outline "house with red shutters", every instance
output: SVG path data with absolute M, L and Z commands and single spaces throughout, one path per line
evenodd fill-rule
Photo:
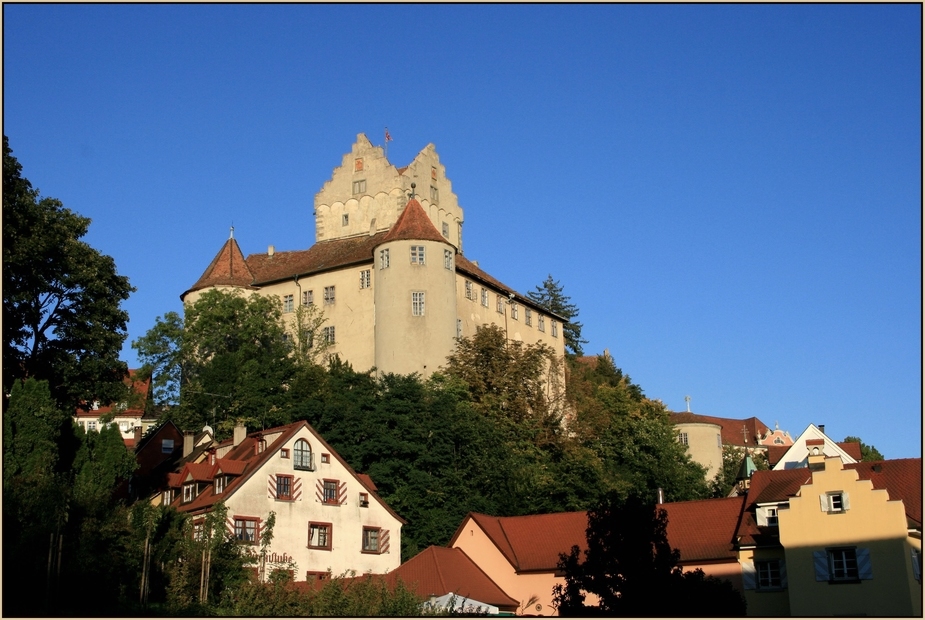
M 226 508 L 228 532 L 240 543 L 259 550 L 270 513 L 276 514 L 272 542 L 267 550 L 267 565 L 260 577 L 265 579 L 272 570 L 286 570 L 296 581 L 314 577 L 321 579 L 347 572 L 383 574 L 399 566 L 401 526 L 406 522 L 377 495 L 375 485 L 368 476 L 355 472 L 307 422 L 302 421 L 249 434 L 243 426 L 235 427 L 233 438 L 191 451 L 176 471 L 169 475 L 167 484 L 151 501 L 155 504 L 166 504 L 193 517 L 193 536 L 201 535 L 206 516 L 221 502 Z

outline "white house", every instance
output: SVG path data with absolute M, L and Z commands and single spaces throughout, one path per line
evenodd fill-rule
M 285 426 L 248 434 L 243 426 L 236 427 L 233 438 L 217 444 L 200 454 L 196 462 L 188 462 L 169 477 L 168 487 L 159 494 L 153 503 L 165 503 L 192 516 L 196 536 L 206 515 L 221 501 L 227 509 L 227 527 L 240 543 L 259 549 L 262 534 L 271 512 L 275 513 L 275 526 L 267 557 L 268 567 L 291 571 L 294 580 L 340 574 L 346 571 L 386 573 L 400 565 L 400 530 L 405 521 L 377 496 L 375 486 L 368 476 L 356 473 L 320 436 L 307 422 L 302 421 Z

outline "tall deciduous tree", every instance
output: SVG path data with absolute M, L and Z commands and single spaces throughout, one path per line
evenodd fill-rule
M 875 461 L 884 460 L 884 457 L 874 446 L 863 443 L 860 437 L 852 436 L 847 436 L 843 441 L 843 443 L 848 443 L 855 442 L 860 444 L 860 448 L 862 459 L 862 461 Z
M 32 377 L 48 381 L 52 395 L 63 409 L 68 410 L 82 402 L 121 400 L 124 395 L 126 367 L 118 358 L 125 337 L 128 314 L 119 306 L 134 291 L 127 278 L 118 274 L 113 259 L 99 252 L 81 239 L 87 232 L 91 220 L 66 209 L 57 199 L 42 197 L 22 175 L 22 169 L 4 137 L 3 191 L 3 386 L 8 391 L 16 379 Z
M 526 293 L 529 298 L 547 310 L 562 317 L 567 321 L 563 326 L 563 333 L 566 350 L 571 353 L 578 356 L 584 355 L 582 345 L 588 342 L 581 337 L 582 324 L 575 319 L 578 315 L 579 309 L 564 292 L 561 284 L 549 275 L 546 280 L 533 291 Z

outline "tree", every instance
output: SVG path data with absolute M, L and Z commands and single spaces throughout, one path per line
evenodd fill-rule
M 581 337 L 582 324 L 574 319 L 579 313 L 578 307 L 570 302 L 570 297 L 564 294 L 562 285 L 550 275 L 545 281 L 533 291 L 526 293 L 529 298 L 548 311 L 567 319 L 563 326 L 563 333 L 566 350 L 574 355 L 579 356 L 583 355 L 582 345 L 588 342 Z
M 56 198 L 43 198 L 21 174 L 21 168 L 4 135 L 3 195 L 3 384 L 8 391 L 14 380 L 30 377 L 48 381 L 52 395 L 63 410 L 70 410 L 82 402 L 122 400 L 125 390 L 123 381 L 128 369 L 118 358 L 126 334 L 127 314 L 120 306 L 134 290 L 126 277 L 118 275 L 113 259 L 80 240 L 87 233 L 90 220 L 67 209 Z
M 574 546 L 569 554 L 561 554 L 558 568 L 565 573 L 565 583 L 554 588 L 554 604 L 562 616 L 654 616 L 745 615 L 745 600 L 729 583 L 705 577 L 701 571 L 683 573 L 678 564 L 681 554 L 670 546 L 667 539 L 667 512 L 634 494 L 623 500 L 612 494 L 588 515 L 587 544 L 583 561 L 578 547 Z M 598 597 L 597 605 L 586 605 L 586 592 Z
M 884 457 L 874 446 L 863 443 L 860 437 L 852 436 L 847 436 L 843 441 L 843 443 L 848 443 L 855 442 L 860 444 L 860 449 L 862 457 L 862 462 L 884 460 Z
M 727 497 L 736 484 L 736 479 L 742 466 L 742 462 L 745 456 L 745 448 L 724 444 L 722 448 L 722 466 L 710 483 L 711 497 Z M 757 471 L 769 470 L 769 463 L 766 453 L 762 451 L 750 452 Z

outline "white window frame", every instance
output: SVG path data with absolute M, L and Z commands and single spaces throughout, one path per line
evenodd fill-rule
M 414 291 L 412 294 L 412 316 L 425 316 L 425 293 L 421 291 Z
M 183 492 L 183 496 L 182 503 L 185 504 L 193 501 L 196 495 L 195 491 L 196 483 L 194 482 L 192 483 L 185 483 L 182 488 Z
M 775 506 L 767 507 L 766 509 L 767 527 L 779 527 L 779 508 Z
M 380 252 L 380 269 L 384 269 L 389 268 L 390 264 L 390 258 L 389 249 L 381 249 Z
M 847 512 L 850 508 L 848 493 L 840 490 L 835 492 L 828 492 L 820 495 L 820 509 L 824 512 L 831 514 L 839 514 Z
M 472 282 L 467 280 L 464 284 L 465 292 L 465 297 L 470 300 L 474 300 L 474 295 L 473 286 Z
M 214 478 L 214 493 L 217 495 L 222 493 L 224 489 L 225 485 L 225 476 L 219 475 Z
M 411 264 L 418 265 L 425 265 L 425 246 L 412 245 L 410 252 L 410 258 Z
M 336 334 L 334 326 L 326 326 L 322 328 L 322 339 L 325 343 L 334 345 L 336 341 Z
M 452 270 L 453 266 L 453 256 L 451 250 L 445 249 L 444 252 L 444 267 L 447 269 Z
M 360 289 L 369 289 L 371 285 L 371 273 L 369 269 L 360 271 Z
M 538 315 L 537 324 L 537 329 L 540 331 L 545 333 L 545 317 L 542 315 Z
M 331 305 L 335 303 L 335 296 L 336 292 L 334 285 L 324 287 L 324 305 Z
M 528 326 L 532 326 L 532 310 L 529 308 L 525 308 L 525 325 Z
M 294 312 L 294 295 L 290 294 L 282 295 L 283 313 L 289 313 Z
M 481 288 L 481 304 L 482 306 L 487 308 L 489 306 L 488 291 L 485 287 Z
M 499 295 L 496 295 L 496 311 L 503 314 L 504 312 L 504 300 L 503 296 Z
M 823 550 L 813 552 L 813 557 L 816 581 L 827 581 L 831 583 L 856 582 L 862 580 L 873 579 L 870 549 L 854 547 L 834 547 Z
M 685 446 L 689 446 L 689 440 L 687 432 L 679 431 L 677 435 L 677 442 Z
M 558 323 L 554 320 L 550 320 L 551 326 L 551 336 L 555 338 L 558 337 Z
M 447 222 L 443 222 L 442 225 L 442 235 L 443 237 L 448 239 L 449 233 L 449 225 Z

